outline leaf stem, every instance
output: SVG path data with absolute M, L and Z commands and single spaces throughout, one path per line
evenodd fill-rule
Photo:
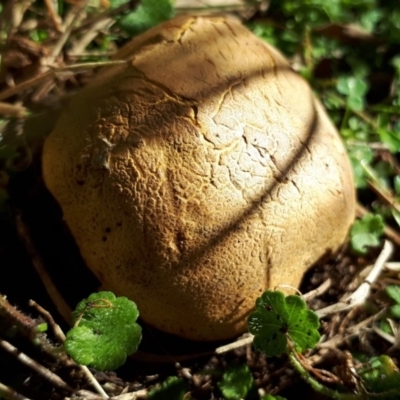
M 291 363 L 294 368 L 300 375 L 315 391 L 324 395 L 331 398 L 339 400 L 360 400 L 362 397 L 358 394 L 342 393 L 329 388 L 325 386 L 312 377 L 305 369 L 301 364 L 297 358 L 293 350 L 288 350 L 287 354 L 288 354 Z

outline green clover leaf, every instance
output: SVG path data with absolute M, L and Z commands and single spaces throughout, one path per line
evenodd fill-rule
M 288 338 L 292 341 L 297 351 L 302 351 L 308 348 L 314 347 L 319 340 L 320 336 L 318 331 L 319 323 L 318 316 L 312 311 L 308 309 L 306 303 L 298 296 L 291 295 L 286 297 L 282 292 L 276 291 L 266 291 L 256 302 L 256 310 L 250 314 L 248 321 L 249 330 L 254 336 L 254 344 L 255 348 L 262 351 L 268 356 L 279 356 L 286 351 Z
M 337 83 L 336 88 L 338 92 L 346 96 L 347 96 L 347 104 L 351 109 L 360 111 L 364 108 L 365 104 L 365 100 L 364 98 L 367 92 L 368 88 L 368 84 L 364 79 L 351 76 L 339 76 Z
M 143 32 L 158 24 L 170 19 L 174 16 L 174 1 L 170 0 L 142 0 L 136 8 L 132 11 L 120 18 L 118 21 L 119 26 L 127 32 L 133 35 Z M 113 7 L 115 7 L 128 1 L 113 0 L 111 3 Z
M 398 285 L 388 285 L 386 288 L 386 294 L 399 305 L 400 305 L 400 286 Z
M 382 355 L 380 356 L 371 358 L 364 370 L 360 370 L 359 375 L 361 377 L 363 385 L 368 393 L 373 393 L 370 398 L 377 398 L 391 400 L 395 400 L 399 399 L 400 373 L 393 359 L 386 355 Z
M 102 371 L 115 369 L 124 364 L 128 355 L 136 351 L 141 339 L 141 327 L 135 322 L 139 314 L 135 303 L 124 297 L 116 297 L 112 292 L 99 292 L 91 295 L 79 303 L 73 314 L 73 319 L 76 325 L 66 335 L 65 347 L 66 351 L 77 363 L 90 366 Z
M 244 399 L 247 395 L 252 387 L 254 382 L 253 377 L 248 366 L 244 364 L 240 365 L 231 365 L 227 367 L 224 373 L 220 382 L 218 382 L 218 386 L 221 391 L 225 400 L 237 400 Z
M 162 400 L 167 399 L 180 400 L 184 400 L 185 396 L 189 389 L 188 385 L 183 379 L 176 376 L 168 376 L 166 380 L 151 390 L 150 390 L 148 395 L 148 399 L 153 400 Z
M 380 239 L 383 233 L 384 228 L 384 224 L 381 215 L 365 214 L 359 221 L 355 221 L 350 231 L 350 241 L 353 251 L 359 254 L 366 254 L 371 246 L 378 246 L 380 243 Z

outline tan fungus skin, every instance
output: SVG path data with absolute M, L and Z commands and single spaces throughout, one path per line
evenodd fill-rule
M 215 340 L 233 337 L 246 329 L 246 317 L 263 291 L 281 284 L 297 286 L 308 267 L 325 255 L 334 252 L 344 240 L 354 217 L 355 199 L 351 169 L 343 146 L 334 128 L 308 86 L 291 68 L 279 52 L 259 39 L 234 19 L 181 16 L 154 28 L 135 39 L 119 52 L 119 58 L 129 59 L 129 63 L 102 71 L 96 81 L 85 88 L 69 104 L 45 144 L 43 158 L 43 171 L 46 184 L 61 206 L 67 223 L 89 268 L 94 272 L 106 288 L 137 302 L 142 318 L 159 329 L 191 339 Z

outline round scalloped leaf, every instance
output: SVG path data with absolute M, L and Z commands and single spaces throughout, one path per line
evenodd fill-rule
M 254 383 L 254 379 L 248 366 L 244 364 L 237 365 L 231 364 L 226 369 L 223 374 L 221 381 L 217 383 L 217 384 L 223 395 L 224 399 L 229 400 L 238 400 L 246 398 Z
M 291 296 L 286 297 L 286 305 L 289 315 L 287 323 L 288 327 L 288 335 L 295 345 L 296 349 L 299 351 L 303 351 L 309 348 L 313 348 L 318 342 L 320 338 L 320 335 L 318 331 L 319 325 L 319 319 L 316 313 L 311 310 L 309 310 L 304 300 L 298 296 L 291 295 Z
M 254 346 L 269 356 L 278 356 L 285 352 L 287 348 L 287 340 L 290 338 L 297 350 L 301 351 L 315 346 L 320 337 L 318 330 L 319 324 L 318 316 L 312 311 L 308 309 L 306 304 L 300 297 L 291 295 L 286 297 L 282 292 L 276 291 L 266 291 L 256 302 L 256 310 L 250 314 L 248 321 L 249 330 L 254 336 Z
M 255 348 L 262 351 L 269 356 L 276 356 L 280 355 L 286 351 L 287 339 L 284 333 L 281 332 L 284 322 L 282 318 L 286 318 L 287 316 L 285 308 L 285 299 L 284 294 L 278 291 L 275 292 L 267 291 L 256 301 L 256 310 L 250 314 L 248 321 L 249 330 L 254 336 L 254 344 Z
M 139 314 L 136 304 L 125 297 L 116 297 L 112 292 L 101 292 L 90 295 L 87 299 L 80 302 L 73 314 L 74 322 L 78 324 L 68 332 L 65 343 L 66 352 L 79 364 L 90 366 L 102 371 L 115 369 L 125 363 L 127 355 L 136 351 L 141 339 L 141 327 L 135 322 Z

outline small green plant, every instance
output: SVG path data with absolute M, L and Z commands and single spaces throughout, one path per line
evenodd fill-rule
M 318 331 L 319 323 L 318 316 L 312 311 L 308 309 L 305 302 L 298 296 L 291 295 L 286 297 L 282 292 L 276 291 L 266 291 L 256 302 L 256 308 L 254 312 L 250 314 L 248 321 L 249 330 L 254 336 L 254 346 L 269 356 L 278 356 L 287 351 L 290 343 L 300 352 L 313 347 L 318 343 L 320 336 Z
M 362 379 L 365 390 L 371 393 L 382 393 L 383 395 L 381 398 L 388 400 L 395 400 L 399 399 L 400 373 L 397 367 L 389 356 L 385 355 L 371 358 L 364 368 L 359 371 L 359 375 Z
M 118 19 L 118 25 L 127 32 L 132 35 L 136 35 L 158 24 L 170 19 L 174 16 L 174 5 L 172 0 L 142 0 L 137 8 Z M 129 1 L 126 0 L 110 0 L 111 8 L 115 8 Z
M 356 221 L 353 225 L 350 231 L 350 240 L 351 246 L 353 251 L 359 254 L 364 255 L 368 252 L 370 247 L 379 246 L 381 237 L 383 233 L 384 227 L 383 219 L 380 215 L 366 214 L 361 219 Z
M 115 369 L 125 363 L 127 356 L 136 351 L 141 339 L 141 327 L 136 323 L 139 313 L 135 303 L 124 297 L 117 297 L 111 292 L 104 291 L 92 294 L 87 298 L 81 301 L 77 306 L 73 314 L 74 327 L 66 334 L 65 351 L 79 364 L 90 366 L 102 371 Z
M 248 366 L 244 364 L 238 365 L 231 365 L 227 367 L 223 374 L 222 379 L 218 384 L 218 386 L 222 393 L 224 399 L 229 400 L 237 400 L 244 399 L 247 395 L 254 384 L 254 380 L 252 375 Z
M 400 319 L 400 286 L 396 285 L 388 285 L 386 289 L 386 294 L 396 303 L 389 308 L 390 315 L 391 317 L 396 319 Z
M 340 76 L 337 81 L 336 88 L 337 92 L 347 97 L 346 98 L 346 106 L 352 110 L 359 111 L 364 109 L 365 103 L 365 96 L 368 90 L 368 86 L 365 80 L 361 78 L 357 78 L 353 76 Z
M 151 400 L 163 400 L 167 399 L 176 400 L 183 400 L 188 390 L 188 385 L 183 379 L 176 376 L 170 376 L 165 379 L 165 381 L 158 385 L 149 392 L 148 397 Z
M 283 293 L 276 291 L 266 291 L 256 302 L 256 310 L 250 314 L 248 321 L 249 330 L 254 336 L 254 345 L 256 349 L 264 352 L 268 356 L 278 356 L 286 352 L 293 367 L 314 390 L 330 398 L 341 400 L 386 399 L 400 399 L 400 373 L 390 357 L 384 356 L 370 359 L 361 369 L 349 371 L 357 383 L 355 387 L 347 388 L 345 381 L 335 389 L 326 386 L 311 375 L 318 371 L 308 365 L 300 352 L 315 347 L 320 337 L 318 330 L 319 323 L 318 316 L 312 311 L 308 309 L 305 303 L 300 297 L 291 295 L 286 297 Z

